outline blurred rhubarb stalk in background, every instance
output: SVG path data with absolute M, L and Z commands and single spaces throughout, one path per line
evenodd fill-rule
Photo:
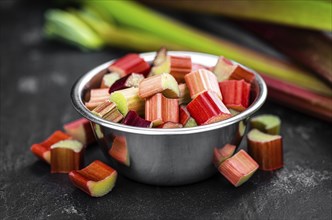
M 75 44 L 82 48 L 96 50 L 108 45 L 139 51 L 154 51 L 164 46 L 171 50 L 186 50 L 203 52 L 223 56 L 236 61 L 282 83 L 290 84 L 316 95 L 323 96 L 330 100 L 332 96 L 332 89 L 324 82 L 310 72 L 290 62 L 264 54 L 198 30 L 162 15 L 134 1 L 122 0 L 117 1 L 82 1 L 82 10 L 71 9 L 67 11 L 59 10 L 50 10 L 46 13 L 45 32 L 49 38 L 59 38 Z M 143 1 L 166 7 L 176 7 L 204 13 L 220 10 L 218 14 L 241 18 L 260 20 L 314 29 L 331 30 L 331 3 L 327 1 L 309 1 L 304 4 L 299 2 L 283 2 L 273 1 L 265 3 L 258 1 L 216 1 L 212 0 L 202 1 L 193 0 L 179 1 L 155 1 L 145 0 Z

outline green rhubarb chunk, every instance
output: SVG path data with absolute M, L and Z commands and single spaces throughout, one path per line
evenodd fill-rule
M 196 127 L 197 125 L 197 124 L 194 118 L 190 117 L 187 122 L 184 126 L 185 128 L 192 127 Z
M 177 98 L 180 96 L 180 92 L 178 84 L 175 78 L 171 75 L 167 73 L 163 73 L 162 76 L 162 86 L 164 90 L 162 92 L 163 95 L 168 98 Z
M 255 128 L 261 131 L 272 135 L 276 135 L 280 133 L 281 120 L 280 119 L 278 116 L 267 114 L 263 114 L 265 115 L 261 115 L 254 117 L 250 120 L 250 124 L 252 128 Z
M 137 114 L 141 115 L 144 111 L 144 100 L 141 99 L 138 95 L 138 88 L 133 87 L 125 89 L 116 91 L 110 94 L 110 101 L 116 104 L 117 107 L 120 112 L 123 116 L 126 116 L 129 110 L 132 110 L 137 112 Z
M 275 140 L 280 139 L 280 136 L 278 135 L 273 135 L 261 132 L 260 130 L 256 129 L 252 129 L 248 134 L 248 138 L 250 141 L 259 142 L 269 142 Z

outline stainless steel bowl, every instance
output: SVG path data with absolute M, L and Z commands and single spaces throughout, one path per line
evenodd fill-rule
M 82 116 L 90 120 L 99 144 L 109 161 L 111 166 L 116 169 L 119 173 L 131 179 L 144 183 L 156 185 L 180 185 L 192 183 L 203 180 L 215 174 L 217 170 L 212 163 L 214 148 L 220 148 L 229 143 L 239 145 L 243 136 L 247 119 L 264 104 L 267 94 L 267 88 L 262 78 L 255 71 L 256 79 L 252 85 L 252 89 L 251 96 L 252 102 L 249 108 L 243 112 L 226 120 L 213 124 L 189 128 L 165 129 L 141 128 L 124 125 L 107 121 L 93 115 L 84 105 L 84 101 L 87 91 L 92 88 L 98 88 L 103 75 L 107 72 L 107 68 L 114 60 L 97 67 L 80 77 L 73 86 L 71 94 L 72 101 L 75 108 Z M 216 64 L 218 57 L 211 55 L 201 53 L 189 52 L 168 52 L 173 55 L 191 56 L 193 63 L 211 66 Z M 115 140 L 119 140 L 127 148 L 128 156 L 130 163 L 128 166 L 111 157 L 109 153 Z M 150 53 L 143 53 L 139 55 L 150 63 L 156 55 L 154 51 Z

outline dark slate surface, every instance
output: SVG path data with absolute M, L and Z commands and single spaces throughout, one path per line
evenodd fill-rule
M 331 124 L 318 120 L 269 102 L 268 101 L 258 113 L 270 113 L 279 115 L 283 121 L 282 132 L 284 139 L 285 168 L 274 172 L 257 172 L 245 185 L 235 189 L 222 177 L 218 175 L 200 183 L 178 187 L 158 187 L 137 183 L 120 176 L 114 190 L 103 198 L 91 198 L 71 185 L 66 174 L 50 174 L 48 165 L 38 161 L 29 150 L 31 144 L 41 141 L 55 130 L 60 128 L 66 122 L 79 117 L 72 107 L 69 96 L 71 85 L 79 76 L 93 67 L 108 60 L 123 55 L 126 51 L 111 49 L 102 52 L 84 53 L 70 47 L 45 41 L 41 35 L 42 17 L 45 7 L 34 4 L 29 5 L 7 0 L 1 0 L 0 5 L 1 38 L 0 43 L 1 62 L 0 67 L 1 78 L 0 157 L 0 219 L 134 219 L 290 219 L 331 219 L 332 167 Z M 95 159 L 105 159 L 95 146 L 88 150 L 86 160 L 87 164 Z M 245 148 L 244 142 L 241 147 Z

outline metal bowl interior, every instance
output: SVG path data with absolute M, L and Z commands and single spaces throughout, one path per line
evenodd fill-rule
M 117 123 L 110 122 L 91 114 L 84 104 L 84 100 L 88 91 L 92 88 L 98 88 L 103 76 L 107 71 L 107 67 L 114 61 L 110 61 L 99 66 L 93 69 L 79 78 L 72 87 L 71 96 L 74 107 L 82 116 L 90 120 L 96 137 L 106 156 L 110 161 L 111 165 L 115 168 L 122 174 L 130 178 L 140 182 L 157 185 L 180 185 L 187 184 L 199 181 L 209 177 L 216 172 L 212 162 L 214 149 L 218 149 L 228 143 L 234 144 L 238 146 L 243 136 L 247 119 L 262 106 L 265 101 L 267 94 L 267 89 L 263 80 L 255 71 L 251 70 L 256 76 L 256 80 L 252 83 L 251 94 L 251 104 L 249 108 L 237 115 L 223 121 L 207 125 L 190 128 L 162 129 L 133 127 Z M 190 56 L 193 63 L 209 66 L 214 66 L 218 60 L 217 56 L 200 53 L 180 51 L 171 51 L 167 54 L 182 56 Z M 139 54 L 140 56 L 148 62 L 152 62 L 156 54 L 155 52 Z

